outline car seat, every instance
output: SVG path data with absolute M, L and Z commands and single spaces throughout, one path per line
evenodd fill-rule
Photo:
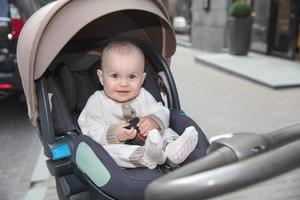
M 63 52 L 54 60 L 45 74 L 37 84 L 38 98 L 40 113 L 39 128 L 42 129 L 41 133 L 46 134 L 42 137 L 47 137 L 48 144 L 44 144 L 45 153 L 50 159 L 46 162 L 49 170 L 56 180 L 57 188 L 59 199 L 67 199 L 77 194 L 88 195 L 81 199 L 112 199 L 143 199 L 146 186 L 153 180 L 165 174 L 160 168 L 150 170 L 145 168 L 125 169 L 119 167 L 112 159 L 102 146 L 87 136 L 83 136 L 77 123 L 77 119 L 87 100 L 94 91 L 103 89 L 96 75 L 96 71 L 100 65 L 101 61 L 99 55 L 90 54 L 85 51 L 80 52 Z M 189 126 L 194 125 L 199 133 L 199 141 L 196 148 L 189 157 L 185 160 L 184 164 L 205 156 L 208 145 L 208 141 L 202 131 L 196 123 L 181 111 L 176 89 L 172 75 L 167 65 L 162 58 L 151 47 L 140 41 L 133 41 L 145 52 L 146 58 L 146 71 L 147 75 L 143 86 L 154 96 L 157 101 L 161 101 L 169 107 L 170 111 L 170 127 L 177 132 L 181 133 Z M 161 94 L 166 94 L 168 100 L 165 103 Z

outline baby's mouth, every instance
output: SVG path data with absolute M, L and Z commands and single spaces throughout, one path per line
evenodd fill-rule
M 125 94 L 131 92 L 129 91 L 117 91 L 118 93 Z

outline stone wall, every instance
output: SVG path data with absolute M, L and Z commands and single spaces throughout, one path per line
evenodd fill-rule
M 231 0 L 210 0 L 209 10 L 207 12 L 204 8 L 204 4 L 208 0 L 192 0 L 192 23 L 191 40 L 193 47 L 203 50 L 213 52 L 219 52 L 223 50 L 226 45 L 226 26 L 227 14 L 228 6 Z

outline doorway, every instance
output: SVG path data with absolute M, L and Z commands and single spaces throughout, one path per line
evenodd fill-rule
M 271 8 L 271 19 L 269 39 L 269 46 L 268 53 L 274 55 L 283 57 L 293 59 L 298 56 L 299 46 L 298 42 L 299 38 L 299 28 L 300 6 L 300 2 L 297 0 L 276 0 L 272 1 Z
M 273 0 L 253 0 L 251 3 L 254 14 L 252 29 L 251 48 L 252 51 L 263 53 L 267 53 L 268 47 L 268 40 L 270 29 L 270 21 L 271 17 L 270 13 L 271 9 L 271 1 Z

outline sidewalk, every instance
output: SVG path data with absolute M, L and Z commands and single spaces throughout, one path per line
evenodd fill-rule
M 232 75 L 195 61 L 196 57 L 205 53 L 200 51 L 178 45 L 177 52 L 172 60 L 171 69 L 174 75 L 181 101 L 182 107 L 200 126 L 209 138 L 218 135 L 230 132 L 239 132 L 243 131 L 260 133 L 275 130 L 296 123 L 300 123 L 300 113 L 298 112 L 300 105 L 300 88 L 296 88 L 281 90 L 275 90 L 236 76 Z M 300 168 L 281 176 L 245 189 L 215 198 L 213 200 L 279 200 L 283 199 L 292 200 L 300 199 Z M 43 197 L 35 198 L 39 200 L 57 200 L 55 189 L 54 180 L 50 177 L 41 184 L 46 190 Z M 261 61 L 266 62 L 273 57 L 262 56 Z M 46 175 L 49 172 L 45 171 Z M 42 159 L 39 159 L 42 163 Z
M 196 57 L 205 53 L 194 49 L 178 46 L 176 54 L 172 60 L 171 69 L 174 75 L 181 101 L 182 107 L 198 124 L 209 138 L 218 135 L 224 134 L 230 132 L 248 132 L 263 133 L 279 129 L 286 126 L 298 123 L 300 122 L 300 114 L 299 110 L 300 104 L 300 87 L 287 88 L 283 90 L 277 90 L 257 83 L 231 73 L 224 73 L 224 70 L 218 70 L 210 65 L 205 65 L 197 61 Z M 214 198 L 214 200 L 280 200 L 284 199 L 293 200 L 300 199 L 300 193 L 299 189 L 300 183 L 300 169 L 298 169 L 278 177 L 229 194 Z M 266 63 L 274 57 L 263 56 L 261 60 Z
M 226 52 L 220 53 L 212 53 L 203 51 L 199 51 L 195 57 L 196 60 L 201 63 L 215 68 L 247 79 L 266 86 L 277 89 L 281 88 L 296 87 L 300 86 L 300 62 L 290 60 L 252 52 L 249 52 L 247 56 L 240 56 L 232 55 Z M 186 47 L 191 47 L 192 45 L 189 41 L 189 37 L 184 35 L 178 35 L 177 41 L 179 45 Z
M 247 56 L 239 56 L 231 55 L 227 53 L 204 53 L 200 54 L 195 57 L 197 61 L 211 66 L 216 68 L 236 75 L 267 86 L 276 89 L 292 87 L 300 87 L 300 62 L 293 61 L 251 52 L 249 52 Z
M 38 153 L 41 149 L 40 142 L 38 136 L 28 120 L 26 104 L 24 103 L 20 103 L 17 96 L 10 96 L 5 99 L 0 100 L 0 166 L 0 200 L 23 200 L 26 193 L 30 185 L 29 182 L 36 162 L 38 157 Z

